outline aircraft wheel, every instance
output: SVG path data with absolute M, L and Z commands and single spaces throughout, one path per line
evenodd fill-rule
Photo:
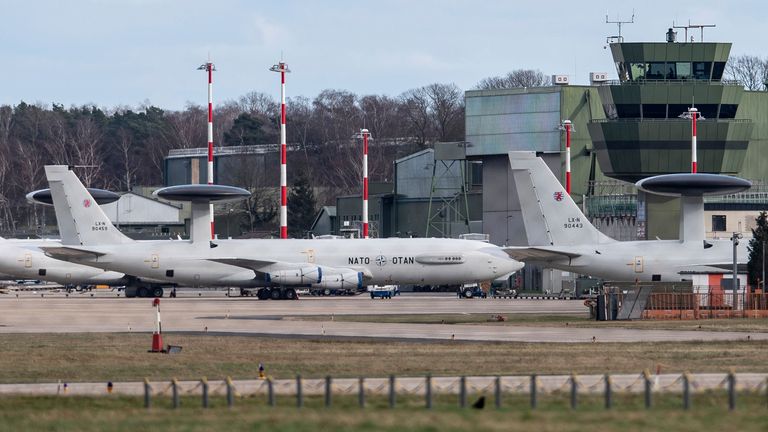
M 270 298 L 271 296 L 271 289 L 269 288 L 262 288 L 258 290 L 257 294 L 257 298 L 260 300 L 266 300 Z
M 321 293 L 326 296 L 330 296 L 331 294 L 331 290 L 327 288 Z
M 158 298 L 163 297 L 164 291 L 162 287 L 154 287 L 152 291 L 152 296 Z
M 145 298 L 145 297 L 149 297 L 150 293 L 149 289 L 147 287 L 143 286 L 138 289 L 138 297 Z
M 285 290 L 284 294 L 284 298 L 287 300 L 295 300 L 297 297 L 295 289 L 291 288 L 289 288 Z
M 280 300 L 282 296 L 281 290 L 279 289 L 272 289 L 270 294 L 270 298 L 273 300 Z

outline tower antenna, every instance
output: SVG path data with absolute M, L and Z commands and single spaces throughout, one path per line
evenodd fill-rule
M 610 43 L 614 42 L 623 43 L 622 28 L 622 24 L 627 24 L 634 23 L 634 19 L 635 15 L 634 9 L 633 8 L 631 19 L 628 21 L 622 21 L 617 14 L 616 20 L 610 20 L 607 12 L 606 15 L 605 22 L 608 24 L 616 24 L 618 28 L 618 35 L 608 36 L 606 42 L 606 43 Z

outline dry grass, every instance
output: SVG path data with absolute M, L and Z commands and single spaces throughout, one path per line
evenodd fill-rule
M 662 364 L 662 372 L 725 372 L 732 366 L 738 371 L 768 372 L 768 342 L 603 343 L 599 344 L 549 343 L 503 343 L 392 341 L 280 338 L 179 334 L 165 334 L 165 342 L 183 346 L 183 352 L 177 355 L 147 354 L 151 339 L 149 334 L 6 334 L 0 336 L 0 382 L 107 381 L 139 380 L 145 377 L 161 380 L 173 378 L 195 379 L 205 376 L 214 379 L 230 376 L 243 379 L 257 377 L 259 361 L 264 363 L 268 374 L 276 378 L 288 378 L 300 374 L 306 377 L 321 377 L 328 375 L 339 377 L 402 375 L 492 374 L 565 373 L 633 373 Z
M 331 321 L 358 322 L 430 324 L 472 324 L 512 326 L 516 325 L 553 327 L 558 326 L 570 326 L 582 328 L 617 328 L 640 329 L 669 330 L 763 332 L 768 332 L 768 319 L 718 319 L 696 320 L 666 320 L 616 321 L 597 321 L 587 318 L 585 314 L 571 315 L 564 314 L 556 315 L 508 314 L 501 314 L 506 320 L 501 322 L 495 319 L 500 314 L 395 314 L 393 315 L 335 315 L 293 316 L 283 319 L 298 320 Z
M 768 429 L 768 422 L 763 397 L 742 395 L 736 412 L 727 412 L 723 396 L 696 396 L 692 411 L 682 411 L 679 397 L 658 398 L 653 409 L 649 411 L 642 409 L 639 398 L 616 398 L 616 409 L 604 411 L 598 398 L 584 398 L 575 412 L 567 407 L 564 398 L 543 400 L 536 411 L 528 410 L 524 399 L 510 399 L 501 411 L 488 408 L 482 411 L 457 409 L 454 401 L 443 401 L 430 411 L 425 410 L 421 399 L 403 398 L 395 410 L 386 409 L 383 401 L 371 401 L 371 406 L 363 410 L 355 406 L 354 398 L 338 398 L 331 409 L 322 408 L 320 399 L 308 400 L 304 408 L 297 410 L 289 400 L 279 401 L 276 408 L 264 407 L 264 400 L 238 399 L 233 409 L 227 409 L 221 399 L 212 399 L 212 409 L 200 409 L 198 398 L 184 398 L 179 410 L 169 409 L 167 400 L 156 400 L 152 410 L 142 409 L 140 398 L 85 398 L 63 397 L 32 398 L 28 397 L 0 398 L 0 430 L 47 430 L 70 431 L 107 430 L 124 431 L 149 430 L 306 431 L 382 430 L 391 431 L 452 431 L 469 430 L 510 431 L 637 431 L 660 430 L 689 431 L 715 430 L 762 431 Z

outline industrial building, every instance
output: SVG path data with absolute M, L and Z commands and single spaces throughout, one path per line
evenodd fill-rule
M 462 142 L 437 143 L 434 149 L 425 149 L 396 160 L 395 165 L 394 183 L 371 183 L 369 201 L 369 216 L 371 237 L 449 237 L 456 238 L 463 234 L 482 231 L 481 211 L 482 189 L 482 173 L 480 165 L 467 160 L 465 151 L 466 145 Z M 362 216 L 362 201 L 360 193 L 347 196 L 337 197 L 332 228 L 328 233 L 323 228 L 324 213 L 330 215 L 329 210 L 323 210 L 316 220 L 312 232 L 317 235 L 327 234 L 360 236 Z
M 645 194 L 636 190 L 632 183 L 642 178 L 659 174 L 689 171 L 691 158 L 691 121 L 679 117 L 692 106 L 699 108 L 704 119 L 699 121 L 698 138 L 699 172 L 733 174 L 752 180 L 756 186 L 751 191 L 726 197 L 708 197 L 705 205 L 709 235 L 714 238 L 733 231 L 748 232 L 758 211 L 768 208 L 764 185 L 768 172 L 768 155 L 764 150 L 768 140 L 768 93 L 747 91 L 738 83 L 723 80 L 723 72 L 731 47 L 731 43 L 677 42 L 670 36 L 667 42 L 628 43 L 621 41 L 609 45 L 620 79 L 608 81 L 606 73 L 591 73 L 591 86 L 570 86 L 563 78 L 551 87 L 466 92 L 466 126 L 467 156 L 483 162 L 483 230 L 497 244 L 527 244 L 507 158 L 508 150 L 533 150 L 543 157 L 555 174 L 563 178 L 565 136 L 556 128 L 565 118 L 572 121 L 572 195 L 599 229 L 618 240 L 678 238 L 678 224 L 669 222 L 679 220 L 679 199 Z M 538 274 L 539 269 L 531 266 L 524 268 L 526 287 L 557 290 L 560 278 L 569 276 L 557 272 Z

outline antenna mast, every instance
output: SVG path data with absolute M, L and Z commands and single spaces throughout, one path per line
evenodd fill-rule
M 618 35 L 610 36 L 607 37 L 606 43 L 610 43 L 614 42 L 623 43 L 622 30 L 622 25 L 627 24 L 634 23 L 635 12 L 633 10 L 631 18 L 629 21 L 622 21 L 617 14 L 617 17 L 615 21 L 609 19 L 608 13 L 606 13 L 606 18 L 605 22 L 608 24 L 616 24 L 618 28 Z

